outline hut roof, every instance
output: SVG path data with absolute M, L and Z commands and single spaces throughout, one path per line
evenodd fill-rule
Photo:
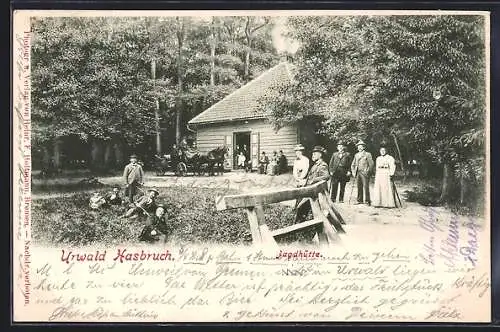
M 282 62 L 277 65 L 269 69 L 253 80 L 228 95 L 224 98 L 190 120 L 188 124 L 197 124 L 223 122 L 242 120 L 265 118 L 265 114 L 259 109 L 259 100 L 263 97 L 275 93 L 273 88 L 278 85 L 287 84 L 291 83 L 292 79 L 290 64 L 286 62 Z

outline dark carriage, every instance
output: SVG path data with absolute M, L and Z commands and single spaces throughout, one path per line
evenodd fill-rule
M 228 147 L 222 146 L 205 153 L 203 153 L 197 150 L 188 147 L 173 149 L 171 154 L 162 156 L 155 156 L 154 166 L 157 177 L 163 175 L 167 172 L 174 172 L 176 176 L 184 176 L 190 173 L 196 175 L 200 175 L 209 174 L 207 175 L 223 174 L 224 170 L 224 164 L 225 156 L 228 151 Z

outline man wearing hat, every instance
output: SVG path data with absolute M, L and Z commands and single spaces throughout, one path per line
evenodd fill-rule
M 356 180 L 357 186 L 357 204 L 363 204 L 363 194 L 364 192 L 365 203 L 369 205 L 371 204 L 369 188 L 369 179 L 373 169 L 374 164 L 373 159 L 371 153 L 365 151 L 366 145 L 361 139 L 356 144 L 358 151 L 355 155 L 351 165 L 351 171 Z
M 312 153 L 312 158 L 313 164 L 308 172 L 305 185 L 311 185 L 329 179 L 328 165 L 323 159 L 326 153 L 326 149 L 320 146 L 314 146 Z M 311 209 L 311 205 L 307 199 L 298 199 L 296 203 L 296 222 L 304 221 Z
M 108 205 L 115 205 L 119 206 L 123 204 L 123 200 L 121 196 L 120 198 L 120 190 L 118 187 L 114 187 L 112 191 L 113 192 L 108 193 L 105 198 Z
M 157 207 L 156 200 L 159 194 L 158 190 L 154 188 L 150 188 L 146 194 L 141 197 L 135 202 L 131 204 L 131 208 L 124 214 L 124 217 L 129 217 L 133 215 L 144 215 L 148 216 L 148 217 L 154 213 Z
M 130 156 L 130 163 L 125 166 L 123 176 L 126 188 L 124 194 L 128 196 L 129 202 L 133 202 L 133 199 L 137 192 L 137 188 L 143 184 L 143 170 L 141 165 L 137 163 L 137 156 L 134 154 Z
M 148 215 L 146 220 L 145 225 L 139 236 L 140 241 L 154 242 L 159 240 L 159 233 L 167 234 L 166 213 L 166 208 L 163 204 L 159 204 L 156 208 L 155 213 Z
M 304 186 L 306 182 L 306 178 L 309 168 L 310 163 L 308 158 L 302 154 L 305 149 L 302 144 L 298 144 L 294 149 L 296 156 L 293 166 L 293 176 L 296 182 L 296 187 L 300 187 Z
M 327 151 L 323 147 L 319 146 L 315 146 L 312 151 L 312 158 L 313 164 L 310 169 L 307 176 L 306 185 L 311 185 L 329 179 L 328 165 L 323 159 Z
M 337 152 L 333 153 L 329 163 L 329 170 L 331 179 L 330 184 L 330 188 L 331 198 L 334 203 L 336 201 L 338 188 L 340 186 L 339 198 L 338 201 L 343 204 L 344 199 L 344 195 L 346 183 L 349 181 L 351 173 L 350 171 L 351 159 L 351 154 L 345 150 L 346 146 L 345 146 L 344 142 L 340 141 L 337 144 Z

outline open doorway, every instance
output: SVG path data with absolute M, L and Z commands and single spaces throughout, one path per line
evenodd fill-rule
M 234 133 L 234 143 L 233 148 L 234 146 L 233 157 L 233 167 L 234 169 L 238 169 L 238 156 L 240 152 L 243 152 L 247 162 L 250 160 L 250 136 L 251 132 L 237 132 L 239 133 Z

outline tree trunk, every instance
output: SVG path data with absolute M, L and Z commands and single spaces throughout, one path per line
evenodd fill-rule
M 91 170 L 97 170 L 101 168 L 102 168 L 102 149 L 101 142 L 96 139 L 93 139 L 91 145 L 92 143 L 91 152 Z
M 111 169 L 113 165 L 112 164 L 112 145 L 110 140 L 104 142 L 105 146 L 104 153 L 104 165 L 107 170 Z
M 249 78 L 250 57 L 251 53 L 251 41 L 249 38 L 247 45 L 247 49 L 245 55 L 245 61 L 244 72 L 244 76 L 245 82 L 248 82 Z
M 177 16 L 177 39 L 178 43 L 177 54 L 177 81 L 178 79 L 177 87 L 176 110 L 176 143 L 179 144 L 181 139 L 181 124 L 182 116 L 181 118 L 182 108 L 182 101 L 181 96 L 183 88 L 182 65 L 183 65 L 182 50 L 185 35 L 185 31 L 184 22 Z
M 115 164 L 116 162 L 117 167 L 119 167 L 124 164 L 123 151 L 122 145 L 118 143 L 116 143 L 113 145 L 115 160 Z
M 54 142 L 54 166 L 58 169 L 60 169 L 62 165 L 62 157 L 61 159 L 62 151 L 62 143 L 60 139 L 56 139 Z
M 215 84 L 215 61 L 216 41 L 216 33 L 215 22 L 215 18 L 212 18 L 211 32 L 210 39 L 210 85 L 212 88 Z
M 156 151 L 158 155 L 161 155 L 162 151 L 161 144 L 161 137 L 160 122 L 159 105 L 159 101 L 157 97 L 155 97 L 155 120 L 156 142 Z M 151 62 L 151 77 L 153 81 L 153 86 L 155 86 L 156 74 L 156 61 L 153 59 Z
M 443 168 L 442 187 L 441 194 L 439 200 L 442 204 L 448 200 L 449 196 L 450 187 L 451 179 L 451 168 L 449 164 L 448 163 L 444 163 Z
M 467 190 L 467 181 L 463 173 L 464 172 L 461 172 L 460 181 L 460 203 L 461 205 L 465 204 L 465 197 Z
M 251 52 L 252 32 L 251 25 L 251 18 L 247 17 L 245 28 L 245 35 L 247 44 L 247 48 L 245 54 L 244 76 L 245 83 L 246 82 L 247 82 L 249 78 L 250 54 Z
M 42 158 L 42 169 L 48 168 L 49 167 L 51 158 L 49 148 L 48 146 L 44 144 L 42 148 L 43 155 Z

